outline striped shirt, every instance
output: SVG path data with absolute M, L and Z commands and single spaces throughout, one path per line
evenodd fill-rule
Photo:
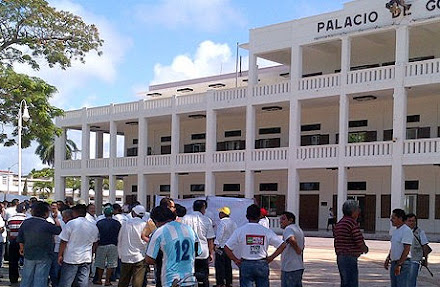
M 27 218 L 25 214 L 23 213 L 17 213 L 9 218 L 7 221 L 6 227 L 8 232 L 9 232 L 9 240 L 13 240 L 18 236 L 18 232 L 21 225 L 23 221 Z
M 337 255 L 347 255 L 359 257 L 363 253 L 364 239 L 358 224 L 354 218 L 348 216 L 344 216 L 336 225 L 334 229 L 334 243 L 335 251 Z
M 162 274 L 162 282 L 163 286 L 171 286 L 174 279 L 181 279 L 194 274 L 195 250 L 195 242 L 198 241 L 197 236 L 190 226 L 174 221 L 172 221 L 158 228 L 153 234 L 149 243 L 147 251 L 147 255 L 155 260 L 160 249 L 163 253 Z M 198 245 L 198 252 L 200 252 L 200 245 Z

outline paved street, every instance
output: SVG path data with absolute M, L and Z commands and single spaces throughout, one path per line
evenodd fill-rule
M 304 275 L 304 286 L 324 286 L 328 287 L 335 286 L 339 286 L 339 276 L 336 264 L 336 259 L 333 248 L 333 239 L 329 238 L 307 237 L 305 255 L 306 269 Z M 383 287 L 390 286 L 387 272 L 382 265 L 384 260 L 387 255 L 389 246 L 389 242 L 385 241 L 372 240 L 368 240 L 366 244 L 370 247 L 370 252 L 360 258 L 360 286 Z M 430 255 L 430 268 L 435 277 L 431 277 L 427 271 L 423 269 L 419 278 L 419 286 L 423 287 L 440 286 L 440 243 L 430 244 L 433 249 L 432 257 Z M 271 271 L 270 278 L 272 287 L 280 286 L 280 263 L 279 258 L 271 264 Z M 7 268 L 2 268 L 0 272 L 5 277 L 0 280 L 0 286 L 10 286 L 7 276 Z M 238 286 L 238 271 L 234 269 L 234 286 Z M 215 284 L 214 269 L 211 267 L 211 272 L 210 281 L 213 286 Z M 151 277 L 149 282 L 149 286 L 153 286 Z M 89 286 L 99 286 L 91 284 Z

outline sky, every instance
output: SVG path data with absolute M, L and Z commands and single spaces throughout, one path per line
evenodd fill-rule
M 144 98 L 149 85 L 235 72 L 236 43 L 247 43 L 249 39 L 249 29 L 256 28 L 341 9 L 346 1 L 340 0 L 325 1 L 319 0 L 279 0 L 275 1 L 259 0 L 80 0 L 48 0 L 49 4 L 57 9 L 71 12 L 82 17 L 86 23 L 96 25 L 104 42 L 102 57 L 92 53 L 87 55 L 85 64 L 74 62 L 71 68 L 64 71 L 58 68 L 50 68 L 44 65 L 37 72 L 25 65 L 15 65 L 16 71 L 40 77 L 56 87 L 58 91 L 50 101 L 52 105 L 68 110 L 134 101 Z M 18 146 L 7 148 L 0 146 L 0 170 L 10 170 L 17 172 Z M 34 153 L 36 144 L 22 151 L 22 173 L 26 174 L 33 169 L 40 169 L 45 167 Z M 240 49 L 239 55 L 246 59 L 247 51 Z

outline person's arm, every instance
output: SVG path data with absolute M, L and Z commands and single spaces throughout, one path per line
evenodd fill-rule
M 400 258 L 397 262 L 396 267 L 395 265 L 394 274 L 397 275 L 395 276 L 400 275 L 401 269 L 402 266 L 404 262 L 407 258 L 410 251 L 411 245 L 412 244 L 404 244 L 404 249 Z
M 214 247 L 214 238 L 210 239 L 208 239 L 208 243 L 209 255 L 209 262 L 212 262 L 213 261 Z
M 390 258 L 390 253 L 389 253 L 384 262 L 384 267 L 387 271 L 388 270 L 391 259 Z
M 19 254 L 22 256 L 24 256 L 24 244 L 23 243 L 19 243 Z
M 64 253 L 67 243 L 66 241 L 62 240 L 61 239 L 60 246 L 58 256 L 58 264 L 61 265 L 62 265 L 63 261 L 63 257 Z
M 285 242 L 281 243 L 273 254 L 266 258 L 267 262 L 270 263 L 279 255 L 283 252 L 287 245 L 287 244 L 286 240 Z
M 286 241 L 289 245 L 290 244 L 297 254 L 300 255 L 302 252 L 303 251 L 301 247 L 299 246 L 297 241 L 294 235 L 293 235 L 286 239 Z
M 151 257 L 147 255 L 145 258 L 145 262 L 150 265 L 155 265 L 156 263 L 155 259 L 154 259 Z
M 234 254 L 230 248 L 226 245 L 224 249 L 224 251 L 229 258 L 238 266 L 242 265 L 241 264 L 241 259 L 238 259 Z

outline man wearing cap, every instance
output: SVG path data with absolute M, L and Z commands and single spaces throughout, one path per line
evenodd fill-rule
M 146 210 L 142 205 L 138 205 L 132 208 L 131 217 L 132 217 L 122 224 L 118 237 L 118 253 L 122 263 L 121 266 L 121 274 L 118 286 L 121 287 L 128 287 L 131 281 L 133 287 L 142 287 L 146 270 L 146 265 L 144 261 L 147 244 L 141 237 L 142 231 L 145 227 L 146 223 L 142 218 L 145 214 Z
M 106 261 L 107 263 L 107 269 L 105 278 L 105 285 L 107 286 L 111 285 L 110 280 L 112 274 L 118 263 L 118 252 L 117 248 L 118 240 L 118 234 L 121 228 L 121 224 L 116 220 L 112 218 L 113 213 L 113 209 L 111 206 L 107 206 L 104 210 L 104 214 L 105 218 L 97 222 L 97 226 L 99 231 L 99 237 L 98 246 L 96 251 L 95 262 L 97 278 L 93 283 L 96 284 L 101 285 L 101 281 Z
M 230 218 L 231 211 L 229 207 L 225 206 L 218 210 L 219 212 L 220 223 L 218 225 L 216 234 L 216 238 L 214 241 L 216 254 L 215 259 L 216 283 L 218 287 L 228 287 L 232 286 L 232 270 L 231 261 L 224 251 L 224 247 L 227 241 L 231 236 L 237 227 L 236 223 Z
M 260 211 L 261 215 L 260 219 L 258 223 L 263 226 L 267 228 L 270 228 L 269 219 L 267 217 L 268 212 L 267 211 L 265 208 L 261 208 Z

